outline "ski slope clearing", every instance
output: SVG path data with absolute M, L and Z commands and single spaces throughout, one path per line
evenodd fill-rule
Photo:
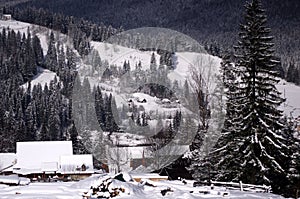
M 30 83 L 31 85 L 31 89 L 33 89 L 33 87 L 38 85 L 39 83 L 43 89 L 46 84 L 49 86 L 50 82 L 56 78 L 57 78 L 57 82 L 59 82 L 59 78 L 56 73 L 53 72 L 43 68 L 39 67 L 38 70 L 38 74 L 35 76 L 33 78 Z M 26 83 L 20 86 L 22 87 L 26 90 L 28 88 L 29 84 L 29 82 Z
M 18 31 L 21 33 L 27 33 L 28 28 L 34 26 L 34 25 L 27 23 L 19 21 L 11 20 L 0 20 L 0 26 L 1 30 L 3 28 L 9 28 L 13 30 Z
M 142 51 L 125 47 L 118 45 L 101 42 L 96 42 L 92 41 L 91 43 L 93 48 L 98 51 L 102 60 L 107 60 L 110 64 L 114 64 L 118 66 L 123 66 L 124 62 L 129 62 L 132 70 L 134 70 L 136 66 L 140 61 L 143 67 L 142 69 L 145 70 L 150 68 L 150 59 L 153 52 L 156 58 L 156 63 L 159 67 L 159 62 L 160 56 L 156 52 L 150 51 Z M 210 55 L 206 53 L 184 52 L 175 52 L 174 58 L 175 70 L 171 71 L 168 75 L 171 81 L 177 80 L 183 84 L 184 80 L 189 77 L 189 68 L 192 66 L 201 67 L 201 71 L 212 76 L 218 74 L 221 60 L 220 58 Z
M 36 35 L 40 40 L 44 55 L 48 54 L 47 53 L 48 47 L 48 37 L 51 30 L 55 34 L 56 38 L 60 38 L 59 39 L 62 44 L 66 44 L 64 45 L 64 49 L 66 49 L 66 45 L 70 45 L 69 44 L 67 41 L 67 36 L 56 31 L 48 29 L 48 28 L 37 25 L 32 24 L 14 20 L 10 20 L 4 21 L 5 20 L 0 20 L 0 29 L 7 28 L 8 28 L 17 32 L 19 31 L 22 35 L 24 33 L 27 35 L 29 29 L 31 36 Z
M 110 183 L 109 190 L 123 189 L 124 191 L 114 198 L 119 199 L 156 199 L 160 198 L 173 199 L 195 199 L 208 198 L 215 199 L 219 198 L 260 199 L 281 199 L 284 197 L 268 193 L 263 193 L 243 192 L 236 190 L 229 190 L 224 187 L 214 187 L 213 191 L 210 187 L 193 187 L 193 181 L 187 181 L 184 183 L 181 181 L 166 181 L 154 182 L 150 180 L 142 180 L 141 182 L 131 181 L 128 176 L 124 175 L 125 182 L 115 179 L 111 179 L 115 176 L 111 174 L 99 174 L 78 182 L 64 182 L 42 183 L 32 183 L 26 186 L 12 186 L 0 185 L 0 198 L 3 199 L 75 199 L 82 199 L 84 195 L 89 195 L 91 186 L 95 187 L 106 181 Z M 97 198 L 97 195 L 91 195 L 91 198 Z M 139 175 L 143 177 L 143 173 Z M 145 173 L 145 178 L 148 178 Z
M 149 69 L 150 62 L 152 53 L 154 52 L 150 51 L 141 51 L 134 49 L 129 48 L 118 45 L 101 42 L 96 42 L 92 41 L 91 44 L 94 49 L 98 51 L 102 60 L 107 60 L 110 64 L 114 64 L 118 66 L 123 66 L 124 62 L 125 61 L 129 61 L 131 68 L 131 70 L 135 69 L 135 65 L 141 62 L 142 66 L 143 66 L 143 70 Z M 155 53 L 157 65 L 159 65 L 159 60 L 160 56 L 156 53 Z

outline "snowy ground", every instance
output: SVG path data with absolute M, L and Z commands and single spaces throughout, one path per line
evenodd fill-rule
M 281 107 L 281 108 L 287 116 L 291 116 L 296 117 L 300 116 L 300 103 L 299 99 L 300 93 L 300 87 L 292 83 L 286 82 L 285 80 L 281 80 L 277 86 L 276 86 L 281 93 L 282 93 L 282 97 L 286 99 L 286 100 Z
M 137 182 L 122 182 L 114 179 L 111 186 L 125 189 L 125 193 L 120 196 L 115 197 L 117 198 L 136 199 L 155 199 L 159 198 L 180 199 L 211 198 L 213 199 L 220 198 L 233 198 L 240 199 L 238 198 L 253 199 L 279 199 L 283 197 L 272 194 L 243 192 L 236 190 L 227 190 L 223 187 L 216 187 L 212 191 L 210 187 L 192 187 L 193 181 L 187 181 L 187 184 L 184 184 L 180 181 L 167 181 L 155 182 L 147 181 L 157 187 L 148 186 Z M 82 199 L 83 193 L 88 191 L 91 186 L 98 183 L 102 179 L 107 178 L 107 176 L 100 175 L 96 175 L 78 182 L 64 182 L 42 183 L 32 183 L 26 186 L 12 186 L 0 185 L 0 199 Z M 161 191 L 168 188 L 169 188 L 173 191 L 167 193 L 165 196 L 162 196 Z M 230 194 L 226 196 L 221 196 L 225 193 Z M 206 194 L 202 193 L 206 191 Z
M 50 82 L 55 79 L 55 77 L 57 78 L 57 82 L 59 82 L 59 78 L 56 73 L 53 72 L 43 68 L 39 67 L 38 70 L 38 74 L 32 78 L 31 82 L 31 88 L 32 90 L 34 86 L 40 84 L 43 89 L 46 84 L 49 86 Z M 22 87 L 26 90 L 28 87 L 28 82 L 22 85 L 20 86 Z

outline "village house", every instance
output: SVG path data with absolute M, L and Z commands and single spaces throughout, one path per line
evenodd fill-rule
M 93 162 L 93 158 L 91 154 L 85 155 L 73 155 L 72 141 L 41 141 L 39 142 L 17 142 L 16 154 L 15 159 L 14 165 L 10 167 L 13 173 L 23 177 L 27 177 L 33 180 L 44 179 L 49 179 L 54 177 L 59 179 L 69 179 L 78 180 L 89 176 L 94 173 Z
M 5 21 L 12 20 L 12 16 L 9 14 L 3 14 L 1 17 L 1 19 Z

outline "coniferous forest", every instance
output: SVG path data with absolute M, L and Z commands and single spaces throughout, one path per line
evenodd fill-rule
M 300 25 L 299 2 L 290 0 L 281 3 L 282 12 L 277 15 L 279 1 L 250 0 L 243 6 L 244 2 L 230 0 L 214 1 L 166 1 L 154 0 L 142 5 L 140 1 L 114 1 L 114 9 L 110 8 L 111 1 L 68 0 L 62 1 L 53 1 L 35 0 L 8 7 L 2 7 L 2 14 L 11 14 L 14 19 L 47 28 L 46 38 L 47 50 L 43 49 L 41 39 L 33 34 L 34 29 L 28 29 L 26 33 L 3 27 L 0 32 L 0 152 L 16 152 L 16 141 L 45 141 L 72 140 L 74 154 L 92 153 L 89 147 L 102 147 L 100 141 L 91 139 L 92 135 L 99 127 L 110 136 L 115 132 L 121 133 L 133 131 L 139 131 L 139 127 L 145 127 L 143 131 L 150 131 L 151 120 L 157 120 L 155 128 L 162 127 L 158 133 L 151 137 L 152 147 L 160 148 L 168 143 L 181 132 L 180 125 L 197 132 L 190 145 L 190 152 L 163 169 L 159 168 L 157 172 L 168 172 L 175 177 L 192 178 L 200 182 L 215 180 L 227 182 L 239 182 L 262 185 L 270 185 L 274 193 L 293 198 L 300 191 L 300 141 L 296 134 L 296 119 L 284 114 L 279 107 L 286 101 L 276 87 L 281 78 L 299 85 L 300 81 L 299 31 Z M 224 123 L 220 124 L 217 129 L 221 134 L 212 148 L 203 158 L 203 153 L 200 149 L 208 132 L 210 119 L 214 117 L 209 105 L 208 92 L 205 88 L 201 75 L 193 74 L 199 80 L 195 98 L 194 88 L 188 80 L 184 82 L 172 81 L 168 78 L 168 74 L 176 69 L 175 52 L 158 49 L 137 49 L 141 51 L 151 51 L 150 69 L 145 70 L 141 61 L 133 65 L 126 61 L 120 66 L 108 63 L 92 46 L 92 41 L 103 42 L 110 37 L 130 28 L 136 28 L 142 26 L 159 26 L 176 29 L 193 37 L 201 43 L 207 52 L 222 59 L 218 80 L 223 84 L 219 88 L 226 98 L 224 105 Z M 88 79 L 78 75 L 78 67 L 83 63 L 90 65 L 90 74 L 102 74 L 103 81 L 120 80 L 120 90 L 140 92 L 156 98 L 164 99 L 162 106 L 172 109 L 175 101 L 184 106 L 190 104 L 196 105 L 199 109 L 199 122 L 190 117 L 183 119 L 182 111 L 176 111 L 174 115 L 166 113 L 160 114 L 148 113 L 143 106 L 118 107 L 118 98 L 111 94 L 109 89 L 100 85 L 91 85 Z M 49 71 L 56 74 L 55 78 L 45 85 L 37 84 L 32 85 L 32 81 L 44 71 Z M 83 93 L 91 98 L 82 100 L 73 95 L 74 84 Z M 59 34 L 68 35 L 67 41 L 61 41 Z M 91 112 L 95 111 L 97 124 L 93 121 Z M 183 132 L 182 140 L 186 139 L 190 132 Z M 183 95 L 185 100 L 178 99 L 175 94 Z M 158 81 L 167 87 L 151 84 Z M 139 103 L 147 103 L 147 99 L 138 99 Z M 76 104 L 78 112 L 71 112 Z M 124 127 L 123 121 L 128 122 L 128 127 Z M 158 11 L 153 11 L 152 7 L 159 7 Z M 80 135 L 78 131 L 85 132 L 85 136 Z M 135 88 L 143 83 L 144 87 Z M 94 107 L 88 103 L 94 101 Z M 212 9 L 215 15 L 211 17 Z M 112 14 L 118 11 L 119 15 Z M 142 42 L 136 39 L 135 43 Z M 220 18 L 220 23 L 215 23 Z M 103 12 L 98 11 L 99 7 Z

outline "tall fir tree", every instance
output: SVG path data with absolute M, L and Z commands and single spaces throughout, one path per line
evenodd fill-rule
M 55 33 L 51 32 L 49 38 L 49 42 L 48 46 L 47 55 L 45 57 L 45 64 L 48 69 L 55 72 L 57 71 L 58 64 L 57 57 L 57 52 L 55 44 L 55 39 L 54 34 Z
M 220 138 L 208 157 L 209 165 L 213 165 L 212 177 L 217 180 L 230 181 L 242 181 L 246 183 L 257 184 L 267 184 L 272 185 L 273 192 L 282 193 L 286 182 L 286 175 L 289 149 L 286 145 L 287 141 L 287 137 L 283 128 L 282 117 L 282 112 L 278 108 L 284 100 L 280 96 L 280 94 L 274 85 L 278 82 L 278 74 L 274 69 L 276 63 L 273 59 L 273 37 L 269 36 L 271 30 L 266 27 L 266 16 L 261 4 L 260 0 L 253 0 L 246 4 L 246 12 L 244 24 L 241 27 L 238 44 L 235 48 L 236 52 L 235 57 L 235 64 L 232 77 L 236 76 L 236 80 L 230 80 L 231 75 L 227 76 L 229 81 L 225 82 L 225 86 L 227 86 L 227 112 L 224 127 Z M 206 165 L 207 159 L 198 164 Z M 230 64 L 225 62 L 225 66 L 230 67 Z

